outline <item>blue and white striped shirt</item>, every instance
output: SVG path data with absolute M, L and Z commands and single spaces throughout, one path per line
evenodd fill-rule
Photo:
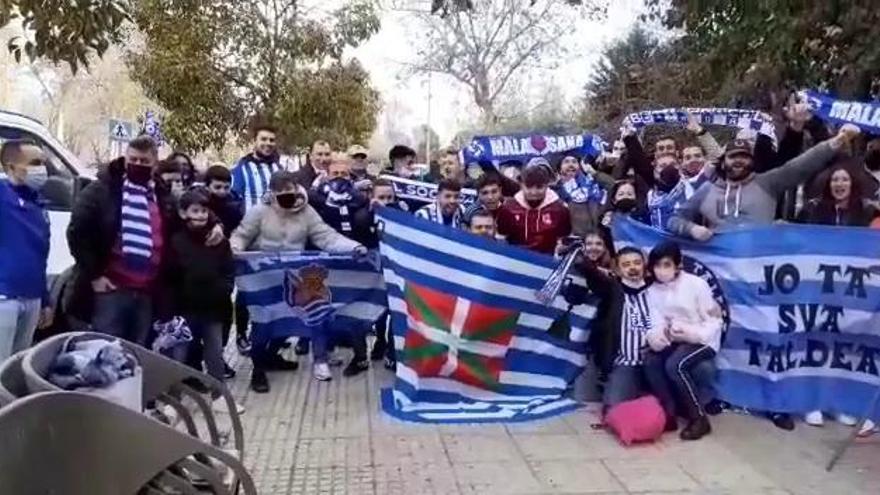
M 269 182 L 272 174 L 285 168 L 280 164 L 277 156 L 273 157 L 271 161 L 256 159 L 252 153 L 241 158 L 231 169 L 232 181 L 232 190 L 243 198 L 243 205 L 245 212 L 251 207 L 260 204 L 264 196 L 269 191 Z

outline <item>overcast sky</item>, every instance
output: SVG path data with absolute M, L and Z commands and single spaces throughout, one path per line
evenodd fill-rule
M 353 53 L 370 72 L 374 86 L 378 88 L 386 105 L 385 111 L 393 111 L 397 129 L 409 133 L 412 128 L 426 122 L 429 116 L 427 79 L 424 75 L 401 80 L 402 61 L 412 61 L 415 56 L 415 48 L 408 38 L 405 26 L 407 15 L 403 13 L 385 12 L 382 17 L 381 31 Z M 607 19 L 597 22 L 584 21 L 578 25 L 576 33 L 567 42 L 571 44 L 567 60 L 562 60 L 557 69 L 531 75 L 527 80 L 533 90 L 544 77 L 551 78 L 560 84 L 569 103 L 582 95 L 584 85 L 604 46 L 609 42 L 624 36 L 636 22 L 643 5 L 643 0 L 615 0 L 609 10 Z M 430 124 L 440 136 L 442 143 L 446 143 L 457 131 L 476 119 L 474 107 L 467 92 L 452 80 L 434 75 L 431 84 Z M 387 119 L 380 118 L 380 124 Z

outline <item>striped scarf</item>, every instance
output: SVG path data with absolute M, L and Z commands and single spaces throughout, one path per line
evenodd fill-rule
M 121 235 L 123 259 L 127 267 L 140 270 L 146 268 L 150 262 L 153 251 L 153 236 L 149 205 L 152 193 L 151 188 L 133 183 L 126 179 L 123 185 L 121 217 Z
M 436 202 L 429 204 L 416 211 L 416 216 L 430 221 L 436 223 L 445 224 L 445 220 L 441 212 L 438 204 Z M 463 209 L 460 205 L 452 217 L 449 226 L 453 228 L 460 228 L 462 223 Z

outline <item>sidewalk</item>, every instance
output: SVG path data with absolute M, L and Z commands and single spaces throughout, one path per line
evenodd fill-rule
M 585 410 L 548 421 L 511 425 L 442 426 L 401 423 L 380 412 L 377 391 L 391 382 L 392 375 L 378 364 L 367 374 L 344 380 L 338 367 L 333 381 L 324 384 L 313 381 L 307 359 L 295 373 L 270 373 L 271 393 L 254 395 L 247 390 L 251 364 L 238 356 L 238 377 L 230 384 L 236 397 L 245 404 L 246 462 L 262 495 L 359 494 L 393 495 L 438 494 L 621 494 L 640 493 L 844 495 L 880 493 L 880 436 L 862 440 L 851 448 L 831 474 L 823 470 L 834 446 L 846 436 L 846 429 L 830 423 L 822 429 L 799 424 L 794 432 L 779 431 L 767 420 L 730 414 L 713 418 L 713 434 L 698 442 L 683 443 L 670 434 L 657 445 L 623 448 L 609 433 L 589 428 L 597 417 Z

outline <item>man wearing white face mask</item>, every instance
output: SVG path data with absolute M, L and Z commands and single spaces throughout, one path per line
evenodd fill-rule
M 682 253 L 677 243 L 666 242 L 654 247 L 649 256 L 648 266 L 656 281 L 649 290 L 648 298 L 652 313 L 651 324 L 647 334 L 647 340 L 651 350 L 645 357 L 645 375 L 651 391 L 661 401 L 667 417 L 667 431 L 675 431 L 677 427 L 677 416 L 682 416 L 688 421 L 680 436 L 683 440 L 696 440 L 711 432 L 710 424 L 698 396 L 698 387 L 693 372 L 701 362 L 713 359 L 720 346 L 723 322 L 720 308 L 712 295 L 711 289 L 705 280 L 682 270 Z
M 0 149 L 0 162 L 6 175 L 0 182 L 0 237 L 0 300 L 0 362 L 14 353 L 29 347 L 37 326 L 50 326 L 52 314 L 47 293 L 46 270 L 50 235 L 48 219 L 38 190 L 31 187 L 30 170 L 45 169 L 43 152 L 37 145 L 26 141 L 13 140 L 5 142 Z

